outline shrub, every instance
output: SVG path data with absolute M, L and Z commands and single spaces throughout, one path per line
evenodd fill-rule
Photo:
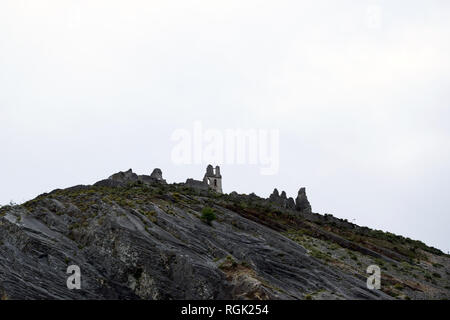
M 396 283 L 394 286 L 395 289 L 399 290 L 403 290 L 403 285 L 399 283 Z
M 179 194 L 181 193 L 175 192 L 174 191 L 173 196 L 176 201 L 181 201 L 182 199 L 181 195 Z
M 212 221 L 216 220 L 216 216 L 214 211 L 212 208 L 208 207 L 204 207 L 202 210 L 202 212 L 201 219 L 207 223 L 207 224 L 211 225 Z

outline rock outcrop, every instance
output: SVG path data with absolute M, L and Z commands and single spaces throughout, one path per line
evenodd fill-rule
M 130 183 L 137 182 L 139 179 L 138 175 L 134 173 L 133 173 L 132 169 L 127 170 L 129 171 L 123 172 L 119 172 L 112 175 L 107 179 L 122 183 Z
M 285 299 L 389 299 L 393 296 L 399 297 L 449 299 L 450 293 L 447 276 L 450 272 L 450 258 L 439 251 L 420 242 L 343 222 L 329 215 L 309 214 L 296 214 L 292 208 L 309 213 L 311 208 L 304 188 L 300 189 L 297 202 L 275 189 L 269 199 L 262 198 L 253 193 L 224 195 L 208 192 L 201 194 L 192 193 L 184 184 L 164 184 L 161 171 L 157 169 L 149 176 L 138 176 L 130 170 L 115 174 L 93 186 L 77 186 L 44 194 L 21 205 L 0 207 L 0 298 L 13 299 Z M 367 265 L 384 263 L 383 275 L 390 280 L 383 283 L 382 291 L 367 289 L 365 276 Z M 83 286 L 80 290 L 68 290 L 67 285 L 67 267 L 73 265 L 80 266 Z M 216 219 L 208 224 L 201 219 L 205 207 L 212 208 Z M 422 274 L 430 274 L 434 279 L 424 278 Z M 272 205 L 277 205 L 280 209 L 275 211 Z
M 300 188 L 298 195 L 295 202 L 295 207 L 298 211 L 306 213 L 311 213 L 312 209 L 311 210 L 311 206 L 306 195 L 306 188 Z
M 94 184 L 95 186 L 114 187 L 118 187 L 123 186 L 134 183 L 139 182 L 150 185 L 157 183 L 166 184 L 166 182 L 163 178 L 161 169 L 157 168 L 153 170 L 152 175 L 138 175 L 130 169 L 128 171 L 115 173 L 116 174 L 111 175 L 108 179 L 102 180 Z
M 167 182 L 163 179 L 162 175 L 162 173 L 161 169 L 157 168 L 155 168 L 150 176 L 153 179 L 159 182 L 165 183 Z
M 282 190 L 281 196 L 279 193 L 277 189 L 275 188 L 273 192 L 269 197 L 269 201 L 282 208 L 293 210 L 295 210 L 295 202 L 293 198 L 291 197 L 287 198 L 286 192 Z

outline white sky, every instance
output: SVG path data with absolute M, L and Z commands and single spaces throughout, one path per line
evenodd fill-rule
M 139 173 L 147 173 L 159 166 L 168 182 L 180 182 L 189 177 L 201 178 L 207 164 L 177 166 L 171 162 L 171 133 L 180 128 L 192 129 L 194 121 L 199 120 L 210 129 L 245 128 L 280 129 L 280 174 L 262 177 L 258 166 L 222 165 L 224 190 L 268 196 L 275 187 L 295 197 L 300 186 L 305 186 L 314 211 L 333 214 L 357 223 L 418 239 L 446 251 L 450 250 L 449 218 L 450 152 L 450 1 L 238 1 L 184 0 L 176 1 L 46 0 L 1 0 L 0 5 L 0 144 L 0 203 L 21 202 L 57 188 L 92 183 L 118 171 L 132 168 Z

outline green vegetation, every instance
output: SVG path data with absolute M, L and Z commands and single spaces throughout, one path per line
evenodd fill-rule
M 399 294 L 394 291 L 390 288 L 386 288 L 385 290 L 382 289 L 385 293 L 395 298 L 396 296 L 397 298 Z
M 204 207 L 202 210 L 201 219 L 207 223 L 209 225 L 211 225 L 213 221 L 217 219 L 216 215 L 213 209 L 209 207 Z
M 425 273 L 424 277 L 427 281 L 431 282 L 433 279 L 432 275 L 428 273 Z
M 223 270 L 227 270 L 235 268 L 239 265 L 238 264 L 229 254 L 225 259 L 219 266 L 219 268 Z
M 331 261 L 332 260 L 330 256 L 329 255 L 318 250 L 314 248 L 313 247 L 310 251 L 311 256 L 312 256 L 320 260 L 329 261 Z
M 182 200 L 182 196 L 179 194 L 181 193 L 175 192 L 172 194 L 175 199 L 175 200 L 180 201 Z
M 151 222 L 156 223 L 157 219 L 156 216 L 156 212 L 152 210 L 150 211 L 141 211 L 142 214 L 148 218 Z
M 404 288 L 402 284 L 398 283 L 397 282 L 394 286 L 395 289 L 399 290 L 403 290 L 403 288 Z
M 353 261 L 358 261 L 358 257 L 356 256 L 354 252 L 350 251 L 348 251 L 350 259 L 355 260 Z

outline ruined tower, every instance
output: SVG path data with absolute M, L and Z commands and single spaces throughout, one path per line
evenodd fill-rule
M 203 181 L 208 184 L 209 188 L 212 189 L 218 193 L 222 194 L 223 193 L 222 188 L 222 177 L 220 173 L 220 167 L 216 165 L 215 171 L 212 165 L 208 165 Z

